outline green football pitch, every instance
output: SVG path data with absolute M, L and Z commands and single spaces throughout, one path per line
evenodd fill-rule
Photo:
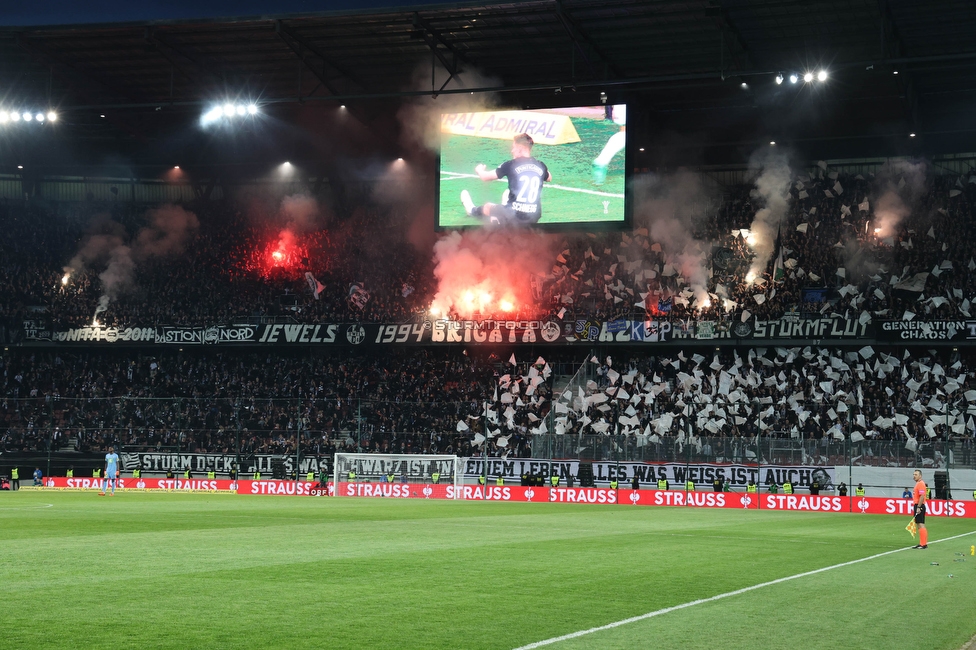
M 542 193 L 542 217 L 539 224 L 562 224 L 578 222 L 620 222 L 624 219 L 625 155 L 622 150 L 610 163 L 604 185 L 595 185 L 592 176 L 592 162 L 600 153 L 607 140 L 620 129 L 613 122 L 573 117 L 573 121 L 582 142 L 554 146 L 538 145 L 533 148 L 533 155 L 548 166 L 554 181 L 545 184 Z M 499 203 L 508 184 L 504 181 L 482 182 L 475 176 L 474 167 L 481 162 L 492 170 L 510 157 L 511 141 L 458 135 L 445 135 L 442 142 L 438 225 L 442 227 L 476 226 L 482 224 L 479 219 L 466 215 L 459 198 L 461 191 L 467 189 L 478 206 L 487 202 Z
M 691 605 L 545 646 L 555 648 L 961 648 L 976 632 L 976 558 L 968 554 L 976 539 L 974 520 L 931 519 L 928 551 L 911 550 L 904 517 L 585 505 L 147 493 L 125 493 L 109 498 L 86 492 L 0 492 L 0 583 L 5 588 L 0 611 L 0 646 L 10 648 L 77 647 L 267 648 L 516 648 L 681 605 Z M 789 579 L 724 597 L 714 597 L 785 578 Z

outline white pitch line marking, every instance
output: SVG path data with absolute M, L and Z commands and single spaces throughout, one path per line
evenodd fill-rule
M 625 198 L 625 194 L 612 193 L 586 189 L 564 186 L 549 183 L 545 186 L 546 188 L 588 194 L 597 196 L 601 196 L 613 198 Z M 449 176 L 441 180 L 455 180 L 471 178 L 479 178 L 474 174 L 469 174 L 453 172 L 442 170 L 440 174 Z M 499 179 L 492 182 L 504 182 Z
M 911 549 L 913 547 L 902 547 L 863 558 L 789 576 L 728 592 L 707 598 L 697 600 L 662 609 L 592 628 L 532 643 L 517 648 L 514 650 L 530 650 L 577 638 L 594 633 L 618 627 L 676 611 L 738 595 L 770 586 L 867 561 Z M 934 544 L 976 534 L 976 530 L 965 533 L 933 541 Z

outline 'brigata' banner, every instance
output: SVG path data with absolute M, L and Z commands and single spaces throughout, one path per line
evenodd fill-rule
M 739 339 L 774 340 L 869 339 L 875 333 L 873 324 L 839 318 L 802 319 L 788 318 L 772 321 L 615 320 L 569 319 L 546 318 L 523 320 L 438 320 L 396 324 L 366 323 L 290 323 L 232 324 L 208 326 L 171 326 L 167 325 L 106 327 L 101 326 L 54 330 L 35 320 L 24 320 L 23 340 L 28 343 L 123 345 L 227 346 L 232 345 L 350 347 L 400 347 L 412 345 L 497 344 L 517 345 L 618 344 L 656 344 L 674 342 L 703 342 Z

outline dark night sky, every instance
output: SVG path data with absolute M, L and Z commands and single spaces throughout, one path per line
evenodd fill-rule
M 4 0 L 0 18 L 0 26 L 26 26 L 149 21 L 158 20 L 186 20 L 325 12 L 367 11 L 388 8 L 399 9 L 426 5 L 465 4 L 470 3 L 443 0 L 204 0 L 45 0 L 32 1 Z

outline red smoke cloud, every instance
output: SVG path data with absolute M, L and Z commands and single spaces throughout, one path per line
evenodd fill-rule
M 471 319 L 476 313 L 485 318 L 509 317 L 518 314 L 525 318 L 541 311 L 532 294 L 532 278 L 544 276 L 550 269 L 555 259 L 557 240 L 554 236 L 523 230 L 476 230 L 463 233 L 453 232 L 439 240 L 434 246 L 435 276 L 439 286 L 431 306 L 431 314 L 437 318 L 454 316 Z

